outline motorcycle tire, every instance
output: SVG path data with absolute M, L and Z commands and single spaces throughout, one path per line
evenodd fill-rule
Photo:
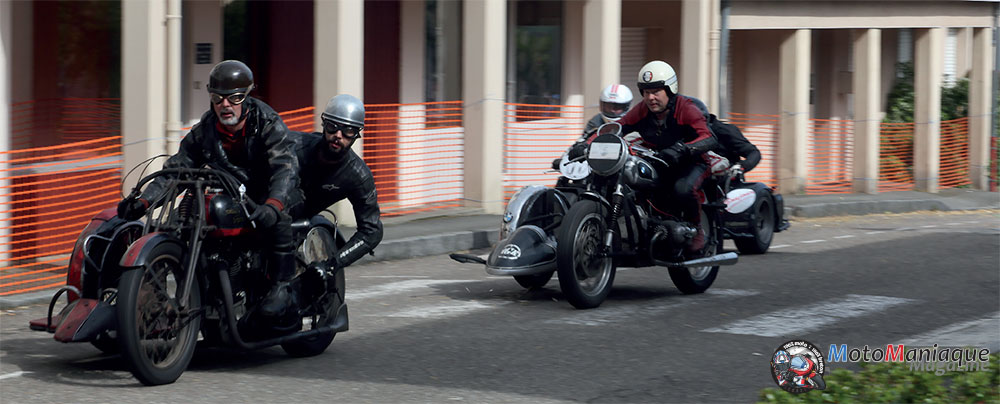
M 750 218 L 752 222 L 749 231 L 753 237 L 747 238 L 735 238 L 734 243 L 741 254 L 763 254 L 768 250 L 772 240 L 775 228 L 775 206 L 773 198 L 770 192 L 759 192 L 758 197 L 751 209 L 751 214 Z
M 822 375 L 817 374 L 811 378 L 811 380 L 816 390 L 824 390 L 826 389 L 826 385 Z
M 543 274 L 522 275 L 513 276 L 517 283 L 526 289 L 536 289 L 544 287 L 551 279 L 555 271 L 551 271 Z
M 120 277 L 117 301 L 118 339 L 122 356 L 128 364 L 133 375 L 144 385 L 160 385 L 175 382 L 188 366 L 194 353 L 199 332 L 201 317 L 198 313 L 201 309 L 200 294 L 197 277 L 193 277 L 188 305 L 179 311 L 170 312 L 156 309 L 167 307 L 176 310 L 180 306 L 177 300 L 179 291 L 184 289 L 185 272 L 182 249 L 178 244 L 162 243 L 153 248 L 147 264 L 141 268 L 125 271 Z
M 310 329 L 332 324 L 336 319 L 340 307 L 344 304 L 345 280 L 344 269 L 339 269 L 334 276 L 334 290 L 329 290 L 321 299 L 322 311 L 309 318 Z M 281 344 L 282 349 L 289 355 L 293 357 L 308 357 L 318 355 L 325 351 L 335 338 L 337 332 L 329 331 L 311 337 L 292 340 Z
M 98 349 L 105 354 L 117 354 L 119 351 L 119 343 L 116 338 L 111 335 L 106 331 L 99 334 L 95 339 L 90 341 L 91 345 Z
M 577 309 L 588 309 L 600 306 L 610 292 L 616 274 L 616 265 L 612 257 L 594 257 L 604 249 L 603 242 L 607 227 L 606 223 L 607 211 L 602 205 L 590 200 L 582 200 L 572 206 L 557 231 L 557 269 L 560 287 L 567 300 Z
M 694 268 L 681 267 L 669 268 L 669 275 L 675 286 L 684 294 L 695 294 L 702 293 L 712 285 L 718 274 L 719 265 Z M 702 257 L 709 257 L 723 252 L 723 241 L 718 226 L 718 217 L 714 214 L 709 214 L 703 208 L 701 222 L 706 235 L 706 244 L 702 250 Z

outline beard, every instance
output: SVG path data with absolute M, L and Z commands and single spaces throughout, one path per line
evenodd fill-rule
M 226 119 L 220 118 L 220 121 L 223 125 L 228 126 L 234 126 L 239 122 L 240 118 L 240 117 L 234 114 L 230 118 Z

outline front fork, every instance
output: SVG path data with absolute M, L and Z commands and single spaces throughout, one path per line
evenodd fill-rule
M 613 244 L 614 236 L 618 228 L 618 219 L 620 215 L 623 203 L 624 196 L 622 190 L 623 188 L 620 182 L 615 185 L 615 190 L 612 195 L 611 202 L 611 213 L 608 220 L 607 229 L 604 240 L 605 252 L 610 253 L 613 249 Z

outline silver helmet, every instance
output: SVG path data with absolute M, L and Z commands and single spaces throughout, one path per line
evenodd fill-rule
M 345 94 L 341 94 L 332 98 L 327 104 L 324 111 L 321 115 L 322 121 L 331 121 L 338 124 L 354 126 L 361 130 L 364 126 L 365 112 L 364 105 L 361 100 L 351 95 Z

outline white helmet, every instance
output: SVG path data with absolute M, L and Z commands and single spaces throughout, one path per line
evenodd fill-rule
M 605 122 L 610 122 L 619 120 L 628 110 L 631 104 L 633 97 L 631 90 L 627 86 L 619 84 L 613 84 L 605 88 L 602 92 L 600 98 L 600 110 Z
M 640 91 L 647 89 L 664 88 L 668 88 L 672 94 L 677 94 L 678 90 L 678 80 L 674 70 L 668 63 L 657 60 L 646 64 L 641 68 L 638 76 L 637 85 Z

